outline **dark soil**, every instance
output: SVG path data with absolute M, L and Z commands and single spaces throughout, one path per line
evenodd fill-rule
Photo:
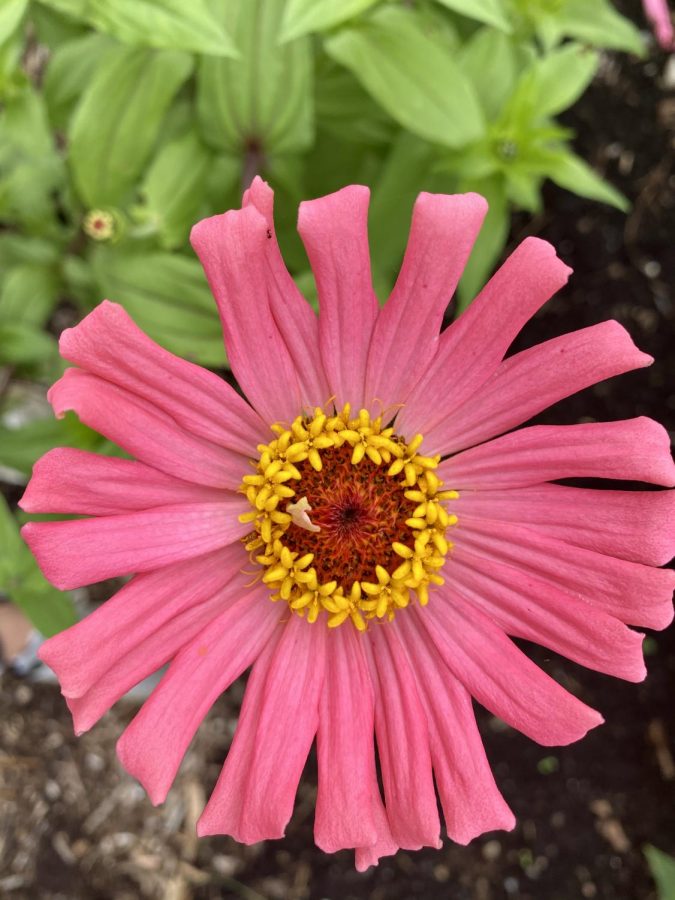
M 122 772 L 114 757 L 114 743 L 134 709 L 122 704 L 88 735 L 75 740 L 65 706 L 55 687 L 2 678 L 0 697 L 0 896 L 20 900 L 123 900 L 144 897 L 172 900 L 219 898 L 318 900 L 438 898 L 464 900 L 601 898 L 605 900 L 648 900 L 656 895 L 641 849 L 647 842 L 675 855 L 675 720 L 673 700 L 675 677 L 675 630 L 647 638 L 649 677 L 642 685 L 629 685 L 579 668 L 536 647 L 526 648 L 542 667 L 603 713 L 607 723 L 572 748 L 541 748 L 478 710 L 479 721 L 498 783 L 519 821 L 515 832 L 487 834 L 464 849 L 446 841 L 442 851 L 400 852 L 365 874 L 355 873 L 351 853 L 325 856 L 313 847 L 312 828 L 316 776 L 311 762 L 303 779 L 294 816 L 284 840 L 245 848 L 224 837 L 196 840 L 194 824 L 214 783 L 233 730 L 241 686 L 220 700 L 200 731 L 166 804 L 154 810 L 138 785 Z M 561 423 L 651 415 L 673 428 L 675 393 L 672 376 L 675 350 L 675 255 L 671 249 L 675 232 L 675 95 L 663 86 L 664 59 L 657 56 L 644 63 L 610 56 L 592 88 L 567 120 L 578 132 L 578 150 L 634 201 L 629 217 L 555 189 L 547 190 L 545 215 L 533 224 L 523 218 L 514 229 L 514 241 L 533 231 L 551 241 L 576 272 L 570 284 L 523 333 L 518 348 L 612 317 L 626 325 L 640 347 L 658 359 L 654 367 L 596 387 L 548 412 L 540 421 Z

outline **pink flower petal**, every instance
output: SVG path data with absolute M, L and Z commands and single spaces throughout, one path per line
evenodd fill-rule
M 215 788 L 198 824 L 198 835 L 229 834 L 241 843 L 249 844 L 268 839 L 282 837 L 291 815 L 299 780 L 318 726 L 318 707 L 324 681 L 326 627 L 311 627 L 297 615 L 291 615 L 277 641 L 271 639 L 254 665 L 246 689 L 243 705 L 232 745 Z
M 425 846 L 440 848 L 440 824 L 434 787 L 427 720 L 416 689 L 414 675 L 396 637 L 388 627 L 371 629 L 369 639 L 371 671 L 376 693 L 375 721 L 376 735 L 387 813 L 393 839 L 402 848 L 415 850 Z
M 293 420 L 299 413 L 303 400 L 293 359 L 273 317 L 271 303 L 278 289 L 267 262 L 269 238 L 267 221 L 251 204 L 241 210 L 235 210 L 203 220 L 192 228 L 191 242 L 200 259 L 218 306 L 223 326 L 227 351 L 232 370 L 245 394 L 264 421 L 271 424 L 281 420 Z
M 119 576 L 156 569 L 186 559 L 202 555 L 231 543 L 246 534 L 251 525 L 239 523 L 237 516 L 247 510 L 248 504 L 244 497 L 232 494 L 226 501 L 216 503 L 182 504 L 106 517 L 54 522 L 30 522 L 23 527 L 22 534 L 47 579 L 61 590 L 67 590 Z
M 81 450 L 59 447 L 48 452 L 35 463 L 31 479 L 19 504 L 28 513 L 58 513 L 103 516 L 181 503 L 217 502 L 227 498 L 225 492 L 178 479 L 137 461 L 107 457 Z
M 524 428 L 458 454 L 443 462 L 438 470 L 439 477 L 450 487 L 460 490 L 466 489 L 517 488 L 565 478 L 588 477 L 643 481 L 665 486 L 675 486 L 675 468 L 670 452 L 670 442 L 665 428 L 649 418 L 641 417 L 634 419 L 602 423 L 588 423 L 566 426 L 535 426 Z
M 463 491 L 452 504 L 452 509 L 459 517 L 484 518 L 519 524 L 524 523 L 546 536 L 557 538 L 571 544 L 607 555 L 654 566 L 665 565 L 675 554 L 675 491 L 613 491 L 575 488 L 554 484 L 542 484 L 511 490 Z
M 378 308 L 372 285 L 367 228 L 369 191 L 366 187 L 353 185 L 327 196 L 300 204 L 298 227 L 310 261 L 317 285 L 320 307 L 318 352 L 321 356 L 331 391 L 335 394 L 338 408 L 348 401 L 355 411 L 364 406 L 365 398 L 365 380 L 367 353 Z
M 370 867 L 378 864 L 380 858 L 393 855 L 397 852 L 399 848 L 394 841 L 392 837 L 384 805 L 383 805 L 378 791 L 377 796 L 373 798 L 373 814 L 378 836 L 376 843 L 367 847 L 357 848 L 355 854 L 355 867 L 357 871 L 364 872 Z
M 659 44 L 665 51 L 672 51 L 675 47 L 675 42 L 674 31 L 670 11 L 668 5 L 667 0 L 643 0 L 643 7 L 646 15 L 654 31 Z
M 254 455 L 258 443 L 269 440 L 269 428 L 227 382 L 208 370 L 175 356 L 152 341 L 133 321 L 122 307 L 105 300 L 76 326 L 63 332 L 59 343 L 61 356 L 86 370 L 142 398 L 171 417 L 185 430 L 197 436 L 247 456 Z
M 235 589 L 239 586 L 239 577 L 248 560 L 242 545 L 234 544 L 205 556 L 180 562 L 133 578 L 108 600 L 79 622 L 44 642 L 39 651 L 40 658 L 56 672 L 64 696 L 75 697 L 83 695 L 114 666 L 160 631 L 170 620 L 218 595 L 236 577 Z M 251 579 L 241 575 L 241 586 Z
M 586 667 L 634 682 L 642 681 L 646 675 L 642 652 L 643 635 L 630 629 L 615 618 L 595 608 L 577 596 L 539 578 L 524 570 L 476 553 L 464 547 L 454 547 L 451 567 L 452 588 L 481 609 L 510 635 L 528 640 L 549 648 Z
M 454 546 L 470 549 L 480 556 L 518 567 L 557 586 L 627 624 L 660 629 L 665 628 L 673 618 L 672 594 L 675 584 L 675 571 L 663 570 L 607 556 L 546 537 L 531 528 L 513 524 L 505 528 L 503 523 L 484 519 L 471 519 L 466 515 L 453 534 Z
M 423 192 L 419 194 L 414 207 L 409 239 L 403 263 L 392 294 L 377 318 L 369 351 L 366 381 L 366 403 L 372 408 L 374 402 L 388 408 L 403 403 L 414 386 L 424 373 L 436 351 L 444 313 L 452 297 L 486 213 L 488 204 L 479 194 L 442 195 Z
M 326 664 L 323 689 L 319 702 L 319 720 L 317 738 L 318 780 L 314 833 L 316 846 L 331 854 L 341 849 L 375 845 L 378 835 L 373 815 L 372 796 L 379 792 L 375 764 L 373 690 L 362 647 L 362 637 L 352 628 L 338 628 L 326 635 Z
M 265 217 L 271 237 L 268 241 L 265 256 L 270 276 L 270 284 L 275 284 L 276 290 L 272 297 L 270 305 L 275 322 L 293 358 L 304 401 L 308 407 L 325 404 L 330 393 L 320 354 L 316 351 L 319 345 L 319 330 L 318 319 L 312 308 L 301 294 L 289 273 L 282 258 L 275 234 L 273 214 L 274 193 L 267 183 L 256 176 L 249 190 L 245 192 L 242 207 L 252 205 Z
M 651 365 L 653 358 L 639 351 L 624 328 L 616 321 L 607 321 L 545 342 L 506 359 L 488 381 L 467 401 L 425 436 L 425 452 L 455 452 L 487 440 L 518 425 L 562 399 L 598 382 L 634 369 Z
M 424 375 L 408 397 L 406 403 L 397 420 L 397 429 L 406 435 L 427 434 L 477 391 L 497 369 L 510 345 L 524 325 L 545 302 L 567 282 L 571 270 L 556 256 L 554 248 L 546 242 L 536 238 L 528 238 L 515 250 L 462 315 L 444 331 L 440 338 L 438 351 Z
M 108 709 L 130 689 L 148 676 L 157 671 L 232 603 L 245 593 L 250 582 L 250 575 L 238 574 L 221 589 L 201 602 L 188 605 L 175 615 L 169 618 L 143 640 L 136 643 L 106 671 L 104 676 L 96 682 L 81 696 L 65 698 L 73 717 L 75 730 L 78 735 L 92 727 Z
M 163 802 L 174 780 L 186 751 L 200 724 L 215 701 L 256 659 L 279 624 L 282 609 L 269 601 L 269 590 L 259 584 L 255 589 L 234 602 L 221 614 L 208 623 L 202 631 L 181 649 L 158 685 L 122 735 L 117 745 L 117 753 L 125 769 L 140 781 L 154 805 Z
M 70 410 L 76 412 L 81 421 L 145 463 L 178 478 L 209 486 L 236 489 L 240 486 L 242 477 L 250 471 L 246 458 L 187 432 L 168 415 L 152 404 L 131 393 L 80 369 L 68 369 L 60 380 L 53 385 L 47 396 L 59 418 Z
M 470 695 L 448 670 L 420 622 L 427 613 L 417 608 L 410 608 L 411 615 L 402 617 L 396 622 L 402 643 L 407 652 L 428 722 L 434 771 L 449 838 L 461 844 L 468 844 L 472 839 L 486 831 L 498 829 L 511 830 L 515 824 L 514 816 L 498 790 L 477 728 Z M 397 636 L 391 636 L 389 644 L 394 645 Z
M 449 669 L 464 685 L 476 700 L 508 724 L 544 746 L 566 745 L 580 739 L 592 728 L 602 723 L 602 716 L 569 693 L 533 663 L 490 618 L 451 589 L 436 592 L 437 599 L 422 611 L 416 609 L 417 621 L 421 623 Z

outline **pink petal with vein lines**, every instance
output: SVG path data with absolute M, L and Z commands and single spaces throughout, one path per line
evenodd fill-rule
M 88 371 L 142 398 L 169 415 L 185 430 L 195 435 L 247 456 L 253 455 L 258 442 L 269 439 L 268 427 L 226 381 L 202 367 L 175 356 L 151 340 L 118 304 L 104 301 L 76 326 L 62 332 L 59 344 L 61 356 Z
M 174 780 L 186 751 L 200 724 L 215 701 L 258 657 L 275 629 L 279 628 L 281 609 L 271 602 L 264 586 L 259 585 L 235 601 L 180 650 L 154 691 L 119 739 L 116 751 L 125 769 L 142 783 L 154 805 L 163 802 Z
M 276 641 L 270 640 L 253 666 L 233 742 L 212 795 L 198 823 L 198 835 L 229 834 L 241 843 L 249 844 L 268 839 L 282 837 L 292 812 L 297 786 L 318 726 L 318 708 L 324 680 L 326 628 L 310 628 L 298 615 L 291 615 Z
M 409 239 L 401 269 L 391 296 L 379 312 L 374 329 L 368 358 L 365 399 L 369 408 L 375 408 L 378 402 L 386 409 L 404 402 L 435 354 L 444 313 L 453 295 L 487 210 L 487 203 L 481 196 L 471 193 L 450 196 L 423 192 L 418 197 L 414 206 Z
M 178 561 L 202 555 L 232 543 L 246 534 L 251 525 L 239 523 L 237 516 L 248 509 L 246 498 L 232 494 L 229 500 L 216 503 L 182 504 L 106 517 L 54 522 L 30 522 L 23 527 L 22 536 L 31 549 L 46 578 L 60 590 L 67 590 L 115 577 L 159 568 Z
M 319 299 L 319 349 L 331 391 L 335 396 L 338 409 L 349 401 L 355 411 L 364 406 L 367 353 L 378 308 L 372 284 L 367 227 L 369 191 L 366 187 L 353 185 L 327 196 L 301 203 L 299 210 L 298 229 L 306 249 L 316 281 Z

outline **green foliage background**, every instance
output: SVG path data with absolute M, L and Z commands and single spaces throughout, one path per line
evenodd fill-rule
M 241 190 L 258 171 L 276 188 L 278 235 L 289 267 L 311 301 L 315 287 L 294 228 L 298 201 L 359 181 L 373 188 L 370 221 L 374 277 L 379 297 L 386 298 L 401 260 L 413 200 L 418 191 L 478 191 L 488 198 L 491 209 L 459 290 L 460 305 L 467 305 L 498 260 L 507 236 L 512 208 L 536 212 L 541 206 L 541 186 L 547 178 L 578 194 L 625 209 L 626 200 L 572 151 L 573 135 L 555 119 L 578 99 L 594 76 L 602 47 L 641 55 L 644 46 L 639 32 L 604 0 L 234 0 L 0 0 L 0 464 L 9 480 L 21 485 L 39 454 L 58 444 L 103 451 L 103 441 L 71 417 L 55 422 L 36 398 L 63 371 L 54 336 L 60 324 L 76 321 L 105 296 L 121 303 L 155 340 L 184 357 L 217 369 L 226 364 L 217 314 L 200 267 L 188 246 L 189 228 L 198 219 L 240 204 Z M 46 585 L 21 544 L 9 510 L 3 507 L 0 590 L 25 607 L 40 629 L 49 634 L 73 620 L 68 602 Z

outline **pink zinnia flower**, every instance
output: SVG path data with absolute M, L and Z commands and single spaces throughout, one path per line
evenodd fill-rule
M 675 49 L 675 45 L 673 25 L 667 0 L 643 0 L 643 6 L 645 14 L 650 23 L 659 44 L 664 50 L 669 51 Z
M 439 335 L 442 319 L 487 210 L 482 197 L 421 194 L 415 206 L 408 246 L 393 294 L 381 310 L 373 293 L 367 238 L 368 189 L 356 185 L 300 206 L 299 227 L 317 282 L 321 313 L 317 318 L 286 271 L 273 232 L 271 189 L 257 178 L 239 209 L 200 222 L 191 235 L 220 309 L 230 363 L 248 402 L 214 374 L 175 357 L 146 338 L 119 306 L 105 302 L 61 338 L 61 354 L 75 364 L 49 392 L 57 416 L 69 410 L 137 459 L 111 459 L 78 450 L 55 449 L 39 461 L 21 504 L 29 512 L 80 514 L 86 519 L 29 523 L 23 531 L 46 576 L 62 590 L 136 572 L 115 596 L 76 626 L 44 643 L 41 656 L 57 673 L 79 734 L 92 726 L 129 688 L 168 662 L 169 669 L 117 744 L 122 763 L 146 788 L 154 804 L 164 800 L 198 725 L 220 693 L 252 665 L 234 741 L 199 825 L 200 834 L 226 833 L 245 843 L 284 836 L 304 764 L 316 736 L 319 773 L 314 839 L 325 852 L 354 847 L 359 870 L 402 847 L 441 846 L 434 776 L 450 838 L 464 844 L 486 830 L 513 827 L 514 818 L 495 784 L 475 722 L 471 699 L 543 745 L 569 744 L 603 719 L 534 665 L 509 636 L 536 641 L 584 666 L 635 682 L 645 678 L 640 634 L 627 625 L 663 628 L 671 621 L 674 572 L 657 569 L 673 552 L 673 492 L 599 491 L 551 483 L 577 475 L 674 485 L 675 473 L 665 429 L 648 419 L 511 430 L 558 400 L 610 376 L 651 364 L 618 323 L 607 321 L 503 358 L 522 326 L 566 281 L 570 272 L 547 243 L 531 237 L 519 246 L 462 316 Z M 378 791 L 374 737 L 377 743 L 385 798 Z

